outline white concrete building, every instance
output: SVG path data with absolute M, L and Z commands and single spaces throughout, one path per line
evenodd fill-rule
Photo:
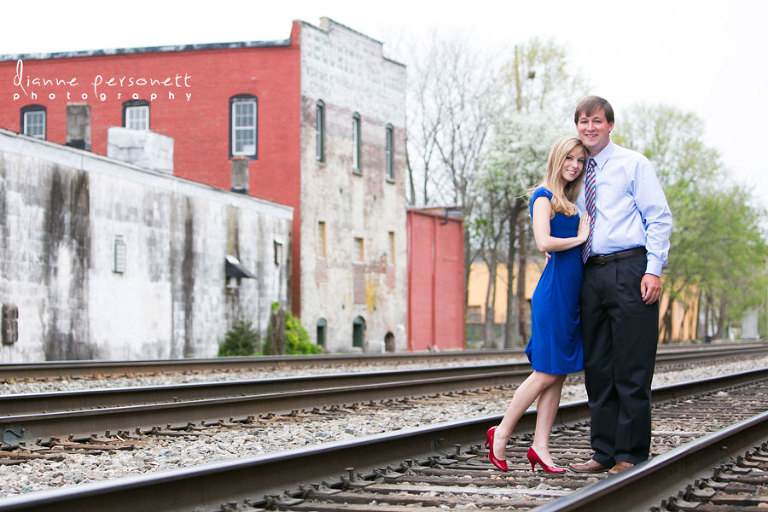
M 263 332 L 266 328 L 272 301 L 286 301 L 288 274 L 286 258 L 291 230 L 292 208 L 177 178 L 164 171 L 154 171 L 92 153 L 0 130 L 0 299 L 4 318 L 0 359 L 3 363 L 74 359 L 121 359 L 214 357 L 227 330 L 242 318 Z M 254 274 L 256 278 L 227 277 L 239 268 Z M 168 151 L 160 151 L 161 158 L 167 158 Z

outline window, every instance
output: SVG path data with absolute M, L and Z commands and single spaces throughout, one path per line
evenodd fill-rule
M 388 264 L 393 265 L 395 264 L 395 233 L 391 231 L 389 233 L 389 247 Z
M 21 112 L 22 122 L 21 121 L 22 126 L 21 133 L 33 137 L 41 139 L 46 139 L 46 108 L 39 105 L 32 105 L 22 108 Z
M 364 242 L 363 238 L 355 237 L 355 253 L 353 256 L 356 262 L 364 262 Z
M 316 334 L 316 342 L 318 346 L 325 347 L 326 343 L 326 336 L 327 320 L 324 318 L 320 318 L 317 323 Z
M 277 267 L 282 263 L 283 257 L 283 244 L 278 241 L 273 241 L 274 259 L 274 263 Z
M 353 118 L 353 172 L 360 174 L 362 173 L 361 162 L 361 119 L 359 113 L 354 113 Z
M 394 172 L 394 129 L 392 125 L 388 124 L 386 128 L 386 179 L 390 181 L 394 181 L 395 177 Z
M 131 100 L 123 104 L 123 124 L 125 128 L 136 130 L 149 130 L 150 126 L 149 119 L 149 103 L 145 100 Z
M 127 253 L 126 244 L 122 236 L 121 235 L 117 235 L 114 240 L 113 251 L 113 272 L 116 273 L 122 274 L 126 272 Z
M 230 98 L 230 103 L 231 107 L 230 112 L 231 127 L 230 138 L 231 143 L 230 148 L 230 152 L 231 156 L 247 156 L 255 159 L 257 155 L 257 98 L 247 95 L 243 95 Z
M 324 147 L 325 125 L 325 110 L 323 100 L 318 100 L 316 107 L 316 160 L 323 163 L 325 159 Z
M 323 220 L 318 223 L 317 253 L 319 257 L 324 258 L 326 257 L 326 224 Z
M 354 319 L 353 324 L 353 340 L 352 346 L 355 347 L 363 348 L 364 344 L 365 333 L 366 327 L 366 323 L 363 317 L 359 316 Z
M 467 323 L 483 323 L 483 311 L 481 306 L 475 305 L 471 305 L 467 307 Z

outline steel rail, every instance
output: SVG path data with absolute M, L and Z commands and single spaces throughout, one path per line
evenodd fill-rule
M 351 466 L 363 471 L 398 463 L 406 459 L 421 459 L 434 455 L 438 450 L 449 451 L 456 445 L 466 446 L 481 443 L 486 429 L 500 421 L 502 415 L 493 415 L 465 420 L 438 424 L 422 428 L 375 435 L 352 441 L 337 442 L 270 455 L 204 465 L 166 472 L 89 484 L 0 500 L 0 511 L 75 512 L 93 512 L 97 511 L 124 512 L 184 511 L 219 506 L 223 503 L 248 499 L 255 503 L 265 495 L 282 493 L 287 489 L 325 480 L 336 481 Z M 653 389 L 653 401 L 657 402 L 709 392 L 768 378 L 768 370 L 759 370 L 663 387 Z M 586 420 L 589 415 L 586 401 L 563 404 L 560 408 L 557 422 L 563 424 Z M 529 410 L 518 424 L 520 431 L 531 430 L 535 423 L 535 411 Z M 627 481 L 626 490 L 639 471 L 639 467 L 635 470 L 608 480 L 612 483 Z M 649 466 L 671 467 L 663 454 L 645 465 Z M 685 471 L 687 462 L 676 471 Z
M 530 364 L 500 364 L 464 367 L 449 367 L 397 370 L 378 372 L 360 372 L 245 380 L 122 388 L 109 388 L 75 391 L 5 395 L 0 395 L 0 411 L 6 416 L 39 414 L 42 410 L 48 413 L 72 410 L 92 409 L 155 403 L 175 402 L 268 394 L 290 393 L 301 391 L 378 384 L 386 385 L 392 382 L 418 381 L 440 378 L 462 379 L 468 376 L 474 378 L 479 374 L 484 374 L 489 378 L 497 376 L 509 379 L 508 383 L 521 382 L 530 372 Z
M 440 377 L 456 377 L 485 373 L 489 375 L 506 374 L 512 376 L 508 384 L 519 383 L 531 370 L 529 362 L 514 363 L 394 370 L 379 372 L 358 372 L 260 379 L 256 380 L 236 380 L 137 387 L 92 389 L 88 390 L 0 395 L 0 410 L 5 416 L 38 414 L 42 411 L 48 413 L 72 410 L 107 408 L 122 406 L 257 395 L 267 393 L 280 393 L 306 390 L 370 384 L 385 384 L 392 381 L 415 380 Z M 661 352 L 657 358 L 657 366 L 685 363 L 735 355 L 732 350 L 724 352 L 722 350 Z M 768 347 L 758 349 L 740 349 L 736 354 L 740 356 L 753 355 L 759 351 L 768 352 Z M 510 374 L 506 372 L 523 372 L 519 374 Z
M 449 361 L 459 359 L 464 361 L 508 358 L 524 362 L 525 358 L 522 350 L 472 350 L 422 353 L 344 354 L 327 354 L 300 356 L 225 357 L 219 358 L 143 360 L 120 361 L 111 360 L 60 361 L 33 363 L 0 364 L 0 377 L 6 380 L 60 378 L 84 378 L 154 374 L 208 372 L 290 368 L 319 366 L 324 367 L 356 364 L 412 364 Z M 677 354 L 681 359 L 696 353 L 725 354 L 742 351 L 752 351 L 756 354 L 768 350 L 766 342 L 751 342 L 747 343 L 714 345 L 659 346 L 659 354 Z
M 335 386 L 289 391 L 266 392 L 256 395 L 203 399 L 53 412 L 49 413 L 9 415 L 0 417 L 0 430 L 3 442 L 12 446 L 56 437 L 83 440 L 105 432 L 136 431 L 148 432 L 156 428 L 182 428 L 192 423 L 210 424 L 219 421 L 241 421 L 264 413 L 280 413 L 338 405 L 425 395 L 504 385 L 524 380 L 530 371 L 511 370 L 485 371 L 481 369 L 474 372 L 437 372 L 433 377 L 411 378 L 383 381 L 376 379 L 374 383 L 349 385 L 335 379 Z
M 755 446 L 768 442 L 768 411 L 762 413 L 669 451 L 609 479 L 604 480 L 537 508 L 536 512 L 586 512 L 605 509 L 612 510 L 648 510 L 663 500 L 675 495 L 689 483 L 699 478 L 706 478 L 712 474 L 713 469 L 724 461 L 732 460 Z
M 185 372 L 189 373 L 198 372 L 272 369 L 319 366 L 323 367 L 348 365 L 356 363 L 376 365 L 407 363 L 411 364 L 446 361 L 460 358 L 464 360 L 482 360 L 504 358 L 514 358 L 522 361 L 526 358 L 521 350 L 471 350 L 465 351 L 365 354 L 329 354 L 307 355 L 204 358 L 139 360 L 93 360 L 6 364 L 0 365 L 0 376 L 6 379 L 35 378 L 81 378 L 97 376 L 117 376 L 141 374 L 159 374 Z
M 146 432 L 163 427 L 181 428 L 191 423 L 210 423 L 220 421 L 241 421 L 264 413 L 286 413 L 294 410 L 455 391 L 521 383 L 530 373 L 530 365 L 485 365 L 464 368 L 456 367 L 296 377 L 274 379 L 134 388 L 107 389 L 37 394 L 0 396 L 0 441 L 11 446 L 54 438 L 86 439 L 105 432 L 138 431 Z

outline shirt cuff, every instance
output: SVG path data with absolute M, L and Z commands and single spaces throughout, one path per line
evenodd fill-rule
M 662 271 L 662 267 L 663 267 L 662 263 L 649 255 L 647 262 L 646 269 L 646 274 L 653 274 L 660 278 Z

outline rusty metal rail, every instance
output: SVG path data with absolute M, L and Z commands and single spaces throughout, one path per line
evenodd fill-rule
M 181 428 L 192 422 L 242 421 L 257 415 L 343 404 L 517 384 L 526 378 L 530 371 L 529 363 L 515 363 L 507 365 L 500 364 L 322 375 L 257 380 L 109 389 L 0 396 L 0 441 L 11 446 L 57 437 L 81 440 L 107 432 L 136 431 L 147 432 L 159 428 Z M 725 349 L 701 351 L 687 350 L 661 353 L 658 358 L 658 366 L 690 363 L 694 361 L 734 356 L 733 348 Z M 742 357 L 766 348 L 740 348 L 735 353 Z
M 267 456 L 201 466 L 182 470 L 112 481 L 0 500 L 0 511 L 25 510 L 66 512 L 71 511 L 85 512 L 108 510 L 115 512 L 142 510 L 142 512 L 221 509 L 226 503 L 247 501 L 256 504 L 270 494 L 283 494 L 285 490 L 323 481 L 342 483 L 349 467 L 365 472 L 395 464 L 401 467 L 405 459 L 421 460 L 451 451 L 455 445 L 470 446 L 482 443 L 485 429 L 498 422 L 502 416 L 487 416 L 468 420 L 434 425 L 424 428 L 372 436 L 349 442 L 339 442 Z M 653 393 L 654 403 L 715 391 L 768 378 L 768 369 L 655 389 Z M 589 415 L 585 401 L 562 405 L 557 423 L 570 423 L 582 421 Z M 629 485 L 643 469 L 640 465 L 634 471 L 599 482 L 594 488 L 605 490 L 614 483 L 628 482 L 625 489 L 635 486 Z M 672 464 L 666 456 L 660 456 L 644 466 L 657 466 L 669 472 Z M 529 411 L 517 426 L 522 431 L 531 430 L 536 418 Z M 728 438 L 718 438 L 713 446 L 736 442 Z M 681 463 L 679 471 L 685 471 L 690 461 Z M 324 493 L 323 488 L 315 488 L 315 495 Z M 642 493 L 642 487 L 637 487 L 635 491 Z
M 67 379 L 204 372 L 215 372 L 312 367 L 348 367 L 358 365 L 381 365 L 443 363 L 450 361 L 484 361 L 505 358 L 525 364 L 525 356 L 521 350 L 470 350 L 422 353 L 344 354 L 327 354 L 307 356 L 279 356 L 235 357 L 199 359 L 135 360 L 128 361 L 108 360 L 67 361 L 15 364 L 0 364 L 0 378 L 7 380 L 30 379 Z M 715 344 L 709 345 L 661 345 L 658 354 L 676 355 L 680 360 L 713 357 L 719 355 L 732 355 L 738 352 L 758 355 L 766 353 L 768 345 L 765 341 Z
M 519 383 L 527 377 L 529 371 L 514 370 L 504 365 L 490 367 L 450 368 L 412 371 L 338 375 L 301 379 L 280 379 L 276 382 L 254 382 L 232 385 L 240 392 L 250 390 L 253 394 L 221 397 L 221 389 L 191 386 L 185 391 L 187 399 L 158 402 L 32 414 L 5 415 L 0 417 L 0 426 L 3 443 L 13 446 L 53 437 L 81 440 L 107 432 L 136 431 L 148 432 L 157 428 L 183 428 L 191 422 L 243 421 L 260 414 L 289 412 L 296 410 L 449 392 Z M 103 389 L 104 395 L 125 402 L 127 397 L 153 398 L 153 393 L 160 393 L 164 399 L 182 394 L 178 386 L 171 390 L 149 388 L 144 396 L 140 390 L 120 390 L 115 394 Z M 77 397 L 99 404 L 99 397 L 91 398 L 91 391 L 61 395 L 67 404 L 75 404 Z M 38 399 L 32 395 L 23 395 L 40 406 L 56 398 L 54 394 Z M 204 391 L 220 394 L 215 398 L 193 398 Z M 25 409 L 24 403 L 20 402 L 17 408 Z M 5 397 L 8 404 L 12 403 L 11 397 Z
M 650 510 L 666 498 L 676 495 L 689 482 L 711 475 L 714 467 L 727 460 L 735 460 L 742 454 L 757 445 L 768 442 L 768 411 L 742 421 L 645 462 L 626 472 L 604 480 L 538 508 L 536 512 L 588 512 L 598 510 Z
M 165 374 L 240 371 L 267 369 L 282 369 L 340 367 L 348 367 L 358 365 L 385 365 L 438 363 L 457 360 L 468 361 L 484 361 L 504 358 L 525 362 L 525 356 L 521 350 L 469 350 L 419 353 L 339 354 L 204 358 L 141 360 L 101 360 L 63 361 L 0 365 L 0 376 L 5 379 L 54 378 L 84 378 Z
M 480 375 L 486 376 L 480 383 L 512 383 L 519 382 L 530 374 L 530 365 L 526 363 L 512 364 L 495 364 L 478 366 L 429 368 L 375 372 L 362 372 L 245 380 L 122 388 L 108 388 L 79 391 L 7 395 L 0 395 L 0 411 L 5 415 L 30 415 L 45 411 L 49 413 L 75 410 L 118 407 L 124 406 L 252 396 L 268 394 L 272 395 L 338 388 L 351 388 L 368 385 L 387 385 L 391 383 L 419 382 L 437 379 L 449 380 L 456 379 L 457 385 L 470 385 Z M 275 412 L 282 412 L 286 407 L 281 407 Z

